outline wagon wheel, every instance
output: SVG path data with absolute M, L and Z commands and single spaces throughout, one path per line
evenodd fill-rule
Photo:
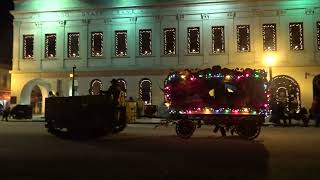
M 258 137 L 260 133 L 261 129 L 261 127 L 260 123 L 256 122 L 249 122 L 245 120 L 243 120 L 238 124 L 237 129 L 236 129 L 239 136 L 245 138 L 249 140 L 252 140 Z
M 176 134 L 180 137 L 186 139 L 190 138 L 193 134 L 196 128 L 195 124 L 190 120 L 180 120 L 176 125 Z

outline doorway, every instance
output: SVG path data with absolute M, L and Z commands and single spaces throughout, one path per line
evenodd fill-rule
M 40 89 L 38 85 L 34 86 L 31 92 L 31 99 L 32 113 L 35 114 L 42 114 L 42 94 Z

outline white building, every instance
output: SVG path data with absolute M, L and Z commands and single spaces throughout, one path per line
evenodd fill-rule
M 126 84 L 127 96 L 135 98 L 139 96 L 140 90 L 147 94 L 143 97 L 147 104 L 161 105 L 163 101 L 163 94 L 161 90 L 166 76 L 170 70 L 190 68 L 207 68 L 216 65 L 232 68 L 263 68 L 270 71 L 265 62 L 265 56 L 275 56 L 276 62 L 272 67 L 272 74 L 274 78 L 287 79 L 290 84 L 282 85 L 288 87 L 293 84 L 297 90 L 293 92 L 280 84 L 276 83 L 276 90 L 284 90 L 288 98 L 292 92 L 302 106 L 310 107 L 314 95 L 319 95 L 320 87 L 319 79 L 320 69 L 320 2 L 316 0 L 257 0 L 253 1 L 235 0 L 216 0 L 212 1 L 202 0 L 193 1 L 189 0 L 158 1 L 154 0 L 127 1 L 115 0 L 57 0 L 53 1 L 33 0 L 15 0 L 14 18 L 14 40 L 11 94 L 17 98 L 17 103 L 26 104 L 32 103 L 37 108 L 35 112 L 44 113 L 44 100 L 49 91 L 59 92 L 63 96 L 71 96 L 72 78 L 68 77 L 72 71 L 72 67 L 76 66 L 75 77 L 76 95 L 88 95 L 93 81 L 93 92 L 100 87 L 98 82 L 102 82 L 102 89 L 107 89 L 112 78 L 120 79 Z M 150 84 L 151 93 L 146 90 Z M 144 89 L 139 88 L 141 83 Z M 150 94 L 150 100 L 146 97 Z

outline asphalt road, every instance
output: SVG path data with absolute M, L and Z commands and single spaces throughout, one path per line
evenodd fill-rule
M 291 179 L 320 179 L 320 128 L 310 128 L 294 127 L 289 128 L 277 127 L 264 127 L 260 136 L 254 141 L 243 140 L 235 136 L 222 137 L 218 134 L 212 133 L 212 128 L 204 127 L 197 130 L 191 139 L 186 140 L 176 137 L 174 127 L 162 127 L 154 129 L 154 125 L 130 125 L 120 134 L 87 141 L 76 141 L 61 139 L 47 133 L 41 122 L 0 122 L 0 177 L 4 179 L 15 179 L 40 180 L 55 179 L 59 180 L 88 179 L 187 179 L 235 179 L 258 180 L 277 179 L 282 180 Z

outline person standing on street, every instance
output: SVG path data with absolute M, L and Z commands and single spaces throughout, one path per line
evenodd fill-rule
M 8 121 L 8 119 L 10 112 L 10 106 L 7 106 L 4 111 L 3 113 L 2 120 L 2 121 L 6 120 L 4 121 Z

